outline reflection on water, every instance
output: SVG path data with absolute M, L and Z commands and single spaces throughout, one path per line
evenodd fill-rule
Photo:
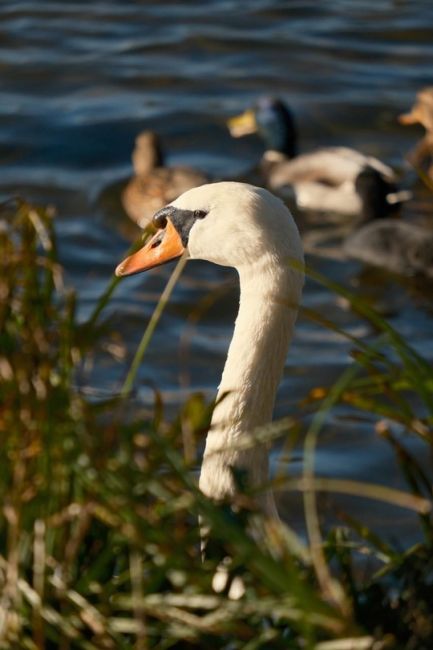
M 146 127 L 160 132 L 170 163 L 185 163 L 201 168 L 214 178 L 238 176 L 262 154 L 257 139 L 231 140 L 224 126 L 225 118 L 246 108 L 261 94 L 278 94 L 292 106 L 300 129 L 300 146 L 304 151 L 322 144 L 342 144 L 358 148 L 395 166 L 411 180 L 412 173 L 403 158 L 421 131 L 399 127 L 394 117 L 410 107 L 417 89 L 430 83 L 433 54 L 433 6 L 430 1 L 342 0 L 326 3 L 300 0 L 289 3 L 277 0 L 182 2 L 132 1 L 71 2 L 3 0 L 0 55 L 3 100 L 0 105 L 0 194 L 19 192 L 32 199 L 57 205 L 57 229 L 68 281 L 79 289 L 83 318 L 89 313 L 131 240 L 138 232 L 120 211 L 117 188 L 130 171 L 130 154 L 136 133 Z M 162 388 L 173 408 L 189 388 L 213 392 L 218 382 L 232 329 L 237 297 L 234 272 L 197 262 L 188 267 L 156 334 L 141 369 L 139 394 L 149 399 L 148 380 Z M 433 333 L 429 289 L 377 273 L 362 273 L 359 264 L 330 259 L 308 260 L 323 273 L 365 295 L 427 356 L 432 357 Z M 301 318 L 279 394 L 277 413 L 288 412 L 313 385 L 328 383 L 338 376 L 349 360 L 349 341 Z M 327 429 L 318 459 L 320 473 L 393 482 L 394 467 L 388 448 L 373 435 L 370 423 L 354 421 L 341 410 Z M 171 269 L 165 267 L 123 282 L 108 310 L 123 333 L 131 355 Z M 308 281 L 303 304 L 320 311 L 354 335 L 368 338 L 371 333 L 338 299 L 319 286 Z M 94 373 L 93 381 L 102 389 L 115 389 L 125 369 L 107 360 Z M 414 201 L 405 208 L 405 219 L 432 218 L 431 199 L 418 184 Z M 215 305 L 194 327 L 186 324 L 185 316 L 223 283 L 228 283 Z M 180 336 L 189 339 L 187 362 L 179 353 Z M 306 234 L 314 226 L 299 220 Z

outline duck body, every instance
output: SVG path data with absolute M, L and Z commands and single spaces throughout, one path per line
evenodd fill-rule
M 155 215 L 154 222 L 159 229 L 154 238 L 139 251 L 121 263 L 115 272 L 119 275 L 128 275 L 157 265 L 184 253 L 192 259 L 201 259 L 217 264 L 236 268 L 240 281 L 240 303 L 232 340 L 229 349 L 206 442 L 200 479 L 200 488 L 209 497 L 219 500 L 233 497 L 237 491 L 232 470 L 246 471 L 250 485 L 258 487 L 269 481 L 267 445 L 254 441 L 254 430 L 271 421 L 277 388 L 281 378 L 290 341 L 292 337 L 303 285 L 303 256 L 301 240 L 293 218 L 283 202 L 264 189 L 241 183 L 220 182 L 191 189 Z M 278 517 L 272 493 L 265 489 L 257 501 L 265 513 L 272 517 Z
M 396 220 L 380 219 L 365 225 L 350 235 L 343 244 L 343 249 L 346 255 L 354 259 L 406 276 L 418 275 L 433 279 L 433 231 L 429 231 L 423 227 L 415 224 Z
M 234 137 L 240 137 L 249 133 L 257 132 L 262 138 L 266 147 L 260 166 L 261 175 L 267 187 L 284 197 L 293 196 L 299 208 L 323 212 L 332 212 L 345 215 L 354 215 L 361 214 L 366 218 L 373 218 L 384 214 L 384 206 L 388 212 L 394 211 L 397 204 L 409 197 L 408 193 L 397 193 L 396 183 L 397 179 L 393 170 L 379 160 L 348 147 L 331 147 L 297 155 L 297 140 L 294 120 L 289 109 L 278 99 L 261 98 L 254 109 L 248 111 L 240 117 L 229 120 L 229 128 Z M 357 190 L 357 177 L 366 170 L 375 172 L 382 180 L 375 189 L 382 194 L 380 200 L 382 206 L 380 212 L 371 213 L 371 208 L 376 202 L 364 205 L 363 198 Z M 285 128 L 281 127 L 284 120 Z
M 357 190 L 356 182 L 359 175 L 367 170 L 374 171 L 383 182 L 383 190 L 386 196 L 396 191 L 395 182 L 395 175 L 391 169 L 380 161 L 372 157 L 366 156 L 353 149 L 344 147 L 330 147 L 303 154 L 293 159 L 277 163 L 269 169 L 268 184 L 271 189 L 283 194 L 285 188 L 292 188 L 297 204 L 300 209 L 333 212 L 348 215 L 357 215 L 363 211 L 363 197 Z
M 122 203 L 126 213 L 139 227 L 144 228 L 151 223 L 153 215 L 160 209 L 188 190 L 208 182 L 208 177 L 198 170 L 185 166 L 165 167 L 158 135 L 150 131 L 145 131 L 138 135 L 135 142 L 135 146 L 132 156 L 134 175 L 127 184 L 122 193 Z

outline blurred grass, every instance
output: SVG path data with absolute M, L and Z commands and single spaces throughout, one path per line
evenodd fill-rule
M 309 541 L 301 540 L 291 528 L 261 519 L 247 486 L 233 505 L 212 503 L 198 491 L 194 477 L 196 449 L 205 434 L 212 407 L 193 394 L 173 422 L 166 422 L 162 400 L 156 392 L 153 416 L 143 420 L 134 414 L 123 395 L 95 403 L 77 389 L 76 377 L 95 347 L 108 335 L 109 325 L 99 319 L 115 285 L 110 285 L 88 323 L 77 324 L 74 294 L 63 287 L 51 212 L 19 201 L 1 206 L 0 225 L 0 487 L 2 507 L 0 518 L 0 647 L 5 649 L 188 648 L 282 648 L 328 650 L 398 648 L 421 650 L 433 648 L 433 570 L 431 502 L 431 475 L 406 449 L 403 436 L 417 436 L 428 460 L 432 455 L 433 369 L 380 317 L 345 290 L 316 275 L 316 279 L 343 296 L 375 329 L 378 339 L 372 347 L 353 339 L 353 363 L 333 387 L 318 387 L 304 400 L 303 411 L 312 415 L 306 431 L 301 413 L 254 432 L 242 445 L 279 438 L 289 448 L 303 436 L 305 467 L 302 478 L 275 477 L 274 486 L 303 491 Z M 408 486 L 408 494 L 389 488 L 316 477 L 314 459 L 318 437 L 329 413 L 339 402 L 376 416 L 378 432 L 393 448 Z M 418 544 L 409 550 L 391 544 L 343 512 L 341 526 L 322 532 L 316 494 L 325 491 L 343 492 L 390 502 L 417 511 L 419 519 Z M 201 558 L 198 519 L 200 515 L 211 527 L 211 542 L 205 560 Z M 361 556 L 375 557 L 375 572 L 360 572 Z M 133 368 L 123 392 L 127 396 L 133 380 Z M 235 593 L 241 577 L 242 590 Z

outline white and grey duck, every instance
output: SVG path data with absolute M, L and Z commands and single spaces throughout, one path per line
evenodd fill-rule
M 410 198 L 411 193 L 397 190 L 397 177 L 393 169 L 376 158 L 347 147 L 333 147 L 321 148 L 308 153 L 298 154 L 297 135 L 294 118 L 290 109 L 278 98 L 261 97 L 253 108 L 240 115 L 229 120 L 228 125 L 232 137 L 241 137 L 251 133 L 257 133 L 263 141 L 266 148 L 260 163 L 260 171 L 264 184 L 281 195 L 293 194 L 298 207 L 302 209 L 349 215 L 360 215 L 366 219 L 383 216 L 396 210 L 401 202 Z M 369 195 L 369 201 L 366 205 L 360 188 Z M 361 181 L 357 182 L 358 177 L 362 174 Z
M 394 218 L 388 214 L 386 202 L 386 185 L 376 170 L 367 167 L 357 176 L 355 183 L 356 190 L 362 199 L 364 223 L 351 224 L 349 235 L 347 225 L 337 228 L 305 232 L 304 237 L 304 248 L 312 254 L 335 259 L 349 258 L 405 276 L 423 276 L 433 279 L 433 231 L 421 223 Z M 336 237 L 339 245 L 332 244 Z M 371 219 L 372 214 L 375 218 Z
M 433 280 L 433 231 L 421 225 L 395 219 L 378 219 L 363 226 L 347 237 L 343 244 L 343 251 L 347 257 L 405 276 L 422 276 Z

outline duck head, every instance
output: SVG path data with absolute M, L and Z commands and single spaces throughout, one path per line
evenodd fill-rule
M 433 134 L 433 86 L 431 87 L 426 87 L 417 93 L 417 100 L 409 113 L 403 114 L 398 117 L 399 122 L 404 125 L 421 124 L 429 134 Z
M 289 158 L 296 156 L 297 152 L 297 137 L 293 115 L 289 108 L 279 98 L 267 97 L 261 97 L 254 107 L 248 110 L 241 115 L 228 120 L 228 125 L 230 132 L 233 137 L 240 137 L 252 133 L 258 133 L 264 142 L 268 151 L 275 151 L 280 153 Z
M 136 137 L 134 150 L 132 156 L 133 165 L 136 176 L 144 178 L 155 169 L 163 165 L 163 156 L 161 148 L 160 140 L 157 134 L 151 131 L 144 131 Z

